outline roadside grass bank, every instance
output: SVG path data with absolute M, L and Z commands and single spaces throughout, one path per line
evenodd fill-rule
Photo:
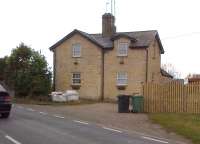
M 200 144 L 200 113 L 199 115 L 195 114 L 189 114 L 171 113 L 156 113 L 154 114 L 149 114 L 149 117 L 152 122 L 155 123 L 159 124 L 165 128 L 169 132 L 174 132 L 185 137 L 186 138 L 190 139 L 194 144 Z
M 40 105 L 50 105 L 57 106 L 72 105 L 79 105 L 92 104 L 97 103 L 97 101 L 93 101 L 89 100 L 81 99 L 77 101 L 63 102 L 54 102 L 52 101 L 48 98 L 36 98 L 38 99 L 34 98 L 34 99 L 29 97 L 25 98 L 15 98 L 17 97 L 13 98 L 13 102 L 19 104 L 25 104 Z

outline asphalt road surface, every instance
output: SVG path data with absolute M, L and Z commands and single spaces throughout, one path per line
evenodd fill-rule
M 0 144 L 163 144 L 168 143 L 173 144 L 178 143 L 171 140 L 164 139 L 135 133 L 129 133 L 129 132 L 100 125 L 90 122 L 86 122 L 81 120 L 69 117 L 64 117 L 58 114 L 50 114 L 42 111 L 38 111 L 27 107 L 23 107 L 19 105 L 15 105 L 12 110 L 11 118 L 7 119 L 0 119 Z

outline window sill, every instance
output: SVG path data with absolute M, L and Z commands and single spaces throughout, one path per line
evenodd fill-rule
M 81 85 L 79 84 L 71 84 L 72 89 L 77 89 L 75 90 L 80 89 Z
M 116 87 L 120 90 L 125 90 L 127 86 L 128 85 L 116 85 Z
M 81 56 L 72 56 L 72 58 L 81 58 Z
M 117 55 L 117 57 L 128 57 L 128 55 Z

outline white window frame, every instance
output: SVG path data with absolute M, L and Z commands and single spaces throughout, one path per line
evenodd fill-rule
M 128 85 L 128 76 L 127 72 L 117 72 L 117 85 L 120 86 L 124 86 Z
M 76 43 L 72 45 L 72 57 L 81 57 L 81 44 L 80 43 Z
M 117 56 L 127 56 L 128 55 L 128 51 L 129 43 L 127 42 L 119 42 L 118 45 L 117 52 Z
M 73 72 L 72 75 L 72 85 L 80 85 L 81 83 L 81 74 L 80 72 Z M 79 80 L 80 82 L 80 83 L 77 83 L 73 81 L 75 80 Z M 79 77 L 74 77 L 74 75 L 79 75 Z

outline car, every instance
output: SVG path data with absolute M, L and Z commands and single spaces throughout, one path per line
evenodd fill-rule
M 1 118 L 7 118 L 9 117 L 12 105 L 11 100 L 11 96 L 9 94 L 1 84 L 0 86 L 0 114 Z

